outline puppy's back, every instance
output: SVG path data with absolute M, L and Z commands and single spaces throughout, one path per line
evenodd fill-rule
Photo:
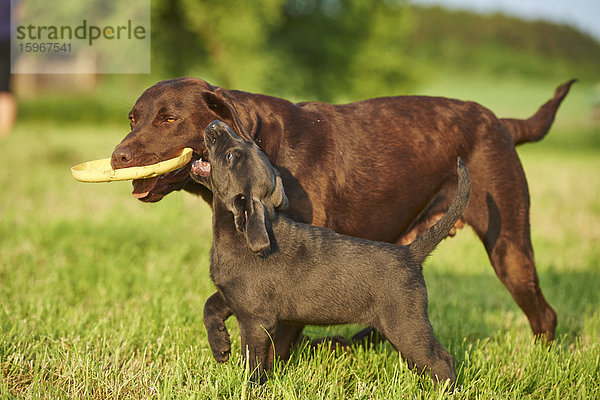
M 278 251 L 263 259 L 264 272 L 269 271 L 270 276 L 277 284 L 274 294 L 280 303 L 277 308 L 289 321 L 318 324 L 371 323 L 373 304 L 381 304 L 381 300 L 390 297 L 390 293 L 402 293 L 402 297 L 414 298 L 419 294 L 425 294 L 425 285 L 420 265 L 409 262 L 410 258 L 407 247 L 361 239 L 336 233 L 328 229 L 295 222 L 284 217 L 279 217 L 273 224 L 273 232 L 277 242 Z M 400 299 L 394 294 L 395 302 Z

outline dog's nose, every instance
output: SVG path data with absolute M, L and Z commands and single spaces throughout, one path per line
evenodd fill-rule
M 113 169 L 123 168 L 128 167 L 131 165 L 133 158 L 133 154 L 131 150 L 125 147 L 117 147 L 113 152 L 111 158 L 111 165 Z

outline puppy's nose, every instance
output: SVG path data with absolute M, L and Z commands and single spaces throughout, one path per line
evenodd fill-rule
M 117 147 L 113 152 L 111 158 L 111 165 L 113 169 L 123 168 L 128 167 L 131 165 L 133 158 L 133 154 L 131 150 L 125 147 Z
M 211 131 L 217 133 L 219 129 L 221 129 L 223 128 L 223 124 L 221 121 L 217 120 L 215 120 L 208 125 L 205 130 L 206 132 Z
M 218 120 L 215 120 L 208 125 L 205 129 L 204 133 L 205 143 L 210 144 L 214 144 L 219 136 L 222 132 L 226 131 L 226 125 L 222 122 Z

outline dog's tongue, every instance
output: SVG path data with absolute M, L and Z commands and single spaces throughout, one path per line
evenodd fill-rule
M 149 193 L 155 186 L 160 176 L 155 177 L 146 179 L 139 179 L 133 181 L 133 190 L 132 194 L 135 198 L 140 199 L 146 197 Z

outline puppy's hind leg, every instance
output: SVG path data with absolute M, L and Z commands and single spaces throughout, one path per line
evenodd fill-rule
M 276 327 L 273 333 L 274 355 L 273 352 L 273 346 L 270 347 L 269 362 L 272 364 L 275 355 L 284 361 L 288 360 L 293 346 L 302 340 L 302 333 L 303 325 L 296 325 L 281 323 L 276 326 Z
M 394 332 L 386 332 L 387 337 L 390 342 L 407 362 L 410 368 L 419 372 L 425 371 L 429 374 L 435 384 L 442 384 L 449 379 L 451 387 L 454 385 L 456 378 L 453 358 L 450 354 L 439 342 L 434 335 L 429 322 L 418 324 L 413 322 L 408 326 L 404 326 Z
M 421 372 L 425 370 L 431 377 L 435 384 L 443 384 L 446 380 L 450 380 L 451 388 L 455 382 L 456 378 L 453 358 L 450 354 L 439 342 L 435 336 L 428 317 L 427 308 L 427 296 L 424 281 L 422 287 L 413 286 L 409 293 L 398 293 L 396 299 L 405 299 L 395 304 L 386 304 L 381 310 L 379 324 L 382 332 L 395 348 L 408 363 L 410 368 Z

